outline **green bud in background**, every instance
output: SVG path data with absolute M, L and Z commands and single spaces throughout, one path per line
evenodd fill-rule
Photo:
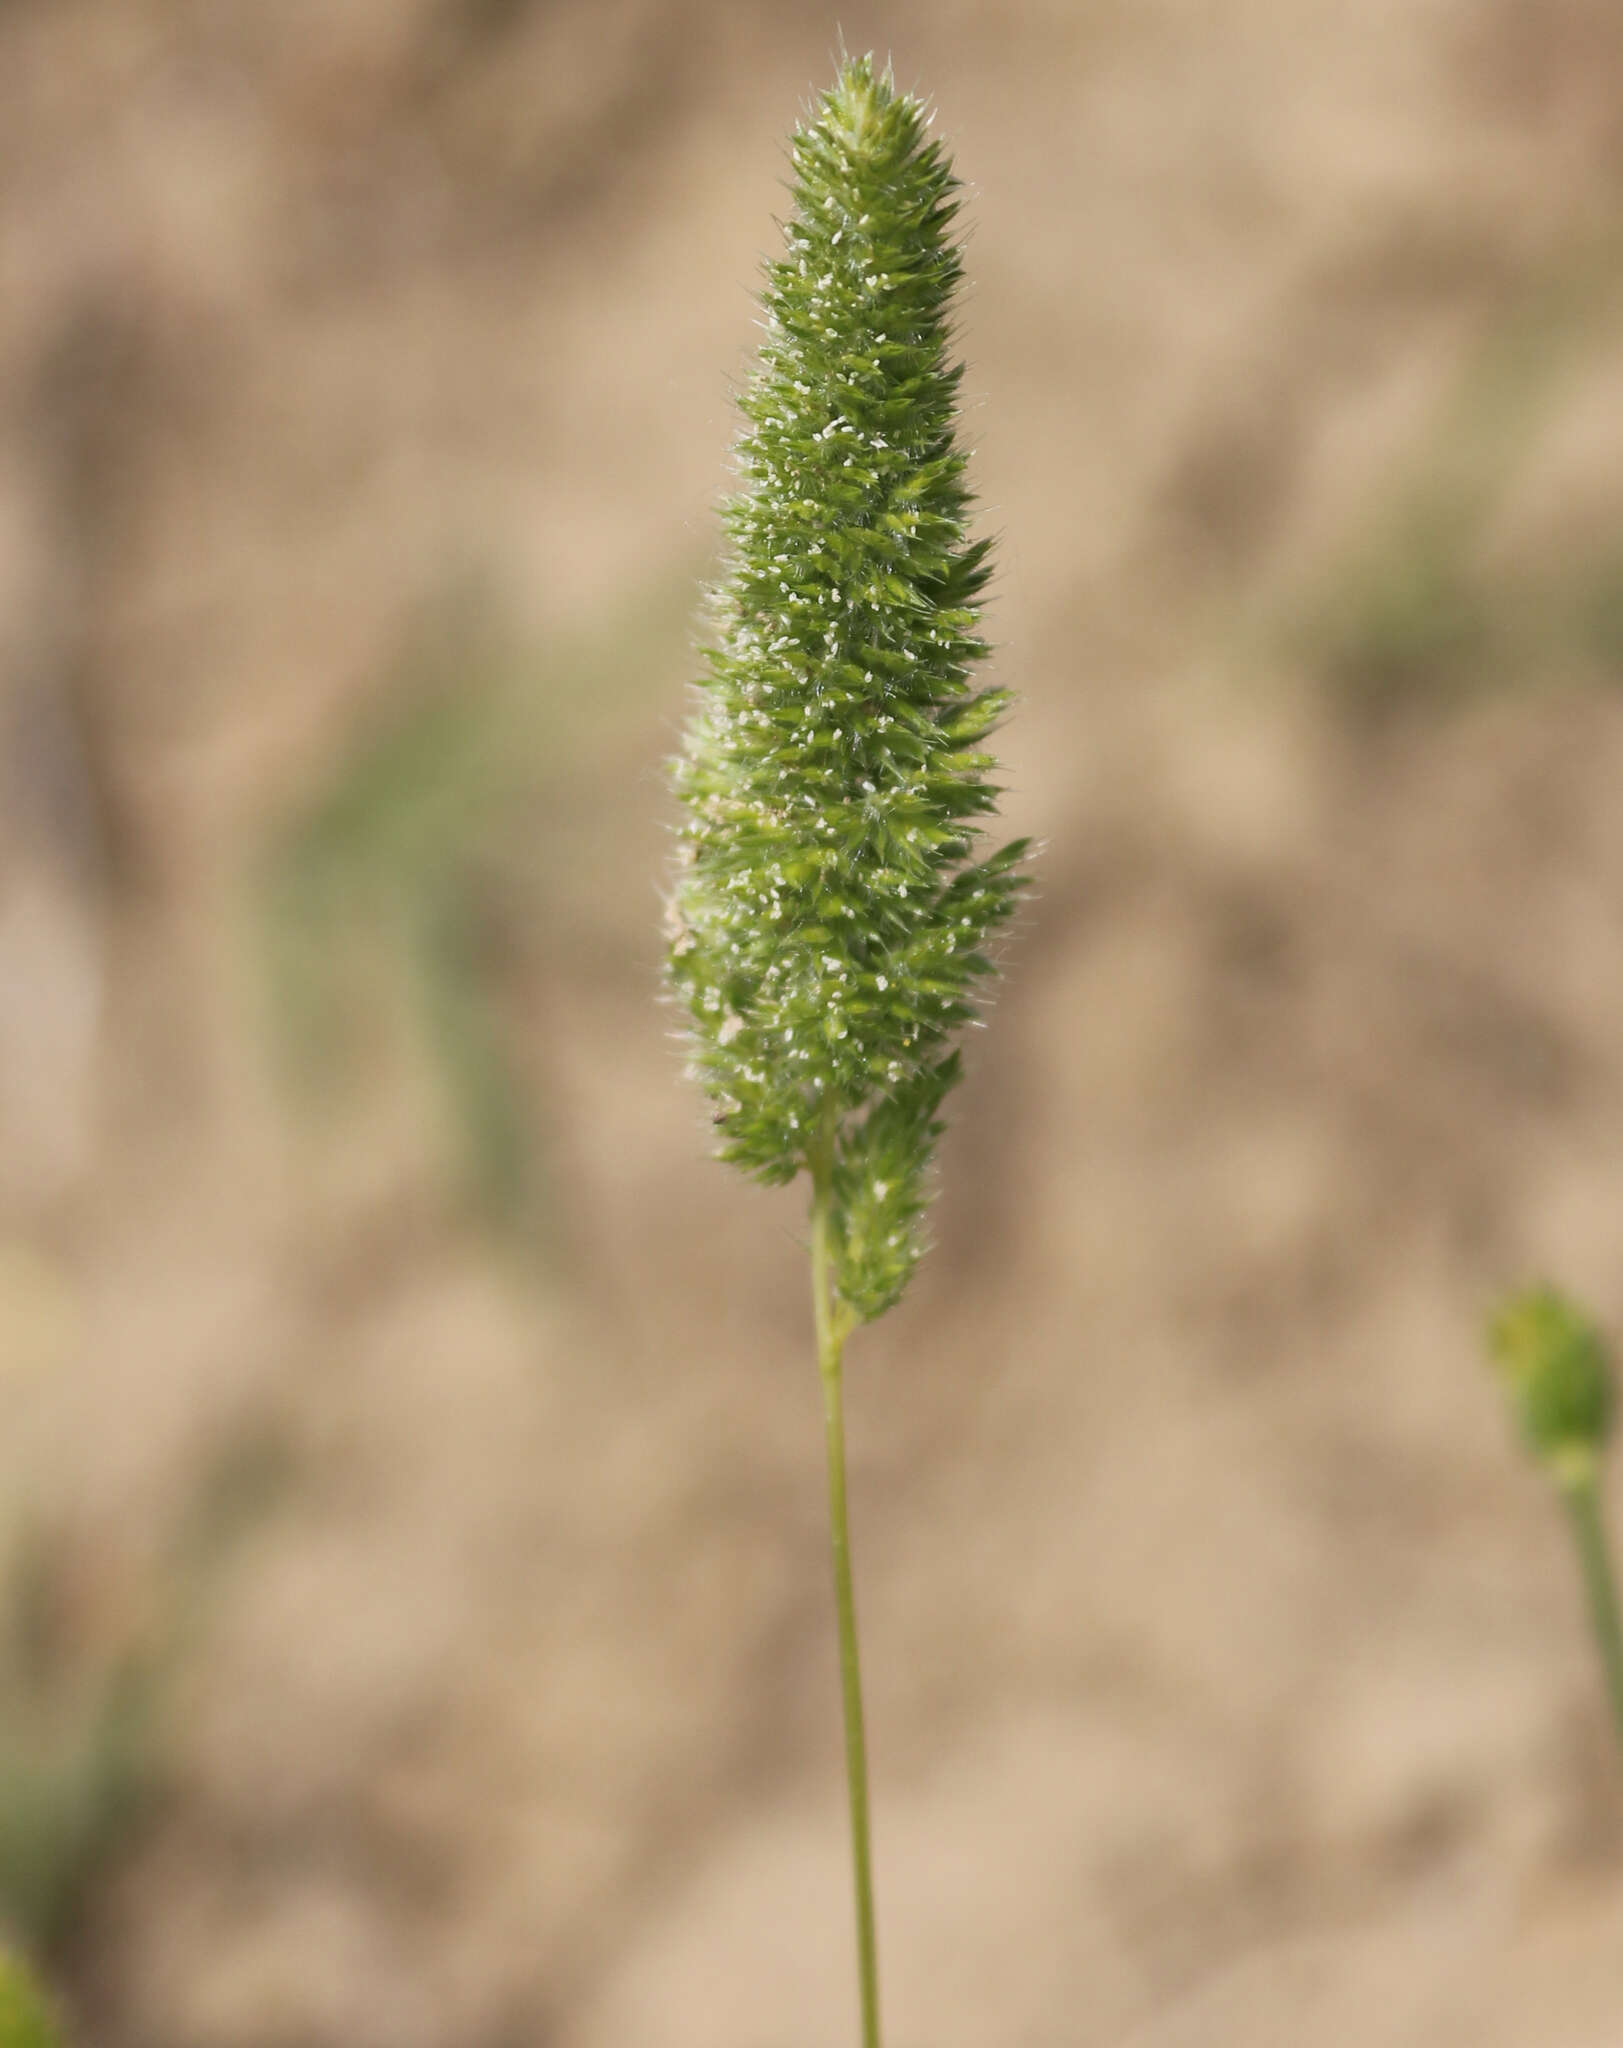
M 1547 1285 L 1514 1296 L 1494 1315 L 1489 1334 L 1490 1352 L 1512 1401 L 1523 1435 L 1531 1451 L 1561 1482 L 1593 1474 L 1609 1434 L 1614 1410 L 1614 1388 L 1607 1346 L 1592 1322 L 1568 1299 Z
M 771 1184 L 831 1165 L 833 1292 L 855 1320 L 870 1320 L 897 1300 L 917 1259 L 940 1102 L 959 1072 L 948 1045 L 995 971 L 985 946 L 1015 903 L 1023 844 L 978 856 L 980 822 L 996 801 L 986 740 L 1007 702 L 1006 692 L 973 688 L 988 544 L 967 539 L 966 458 L 953 439 L 960 368 L 950 360 L 949 307 L 962 270 L 952 231 L 957 183 L 922 108 L 865 59 L 848 60 L 793 144 L 793 203 L 784 256 L 766 265 L 763 347 L 741 405 L 746 427 L 735 454 L 742 488 L 726 510 L 731 563 L 717 600 L 718 639 L 675 779 L 686 809 L 670 918 L 669 978 L 691 1017 L 694 1068 L 716 1106 L 722 1156 Z
M 1623 1749 L 1623 1620 L 1604 1513 L 1602 1459 L 1614 1416 L 1614 1386 L 1607 1346 L 1593 1323 L 1577 1306 L 1550 1286 L 1538 1286 L 1509 1299 L 1493 1318 L 1489 1333 L 1489 1350 L 1510 1395 L 1524 1439 L 1557 1488 L 1571 1525 L 1591 1622 L 1619 1745 Z

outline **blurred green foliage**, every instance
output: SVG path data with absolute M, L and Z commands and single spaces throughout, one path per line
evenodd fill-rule
M 516 1055 L 518 961 L 545 906 L 579 889 L 578 805 L 567 800 L 572 785 L 650 683 L 662 684 L 672 653 L 688 644 L 687 571 L 618 607 L 603 631 L 565 646 L 527 646 L 505 628 L 488 589 L 466 582 L 430 598 L 413 617 L 339 758 L 274 828 L 261 880 L 273 1003 L 289 1068 L 307 1093 L 330 1103 L 362 1079 L 365 1049 L 380 1020 L 404 1022 L 435 1080 L 455 1138 L 458 1178 L 488 1222 L 546 1235 L 543 1115 Z
M 274 839 L 266 881 L 273 982 L 284 1044 L 302 1081 L 330 1089 L 354 1073 L 366 1006 L 392 978 L 435 1059 L 465 1140 L 469 1173 L 478 1195 L 497 1213 L 509 1213 L 523 1200 L 534 1162 L 519 1089 L 502 1046 L 480 920 L 482 878 L 489 851 L 523 789 L 513 655 L 489 632 L 477 600 L 463 593 L 432 606 L 414 626 L 381 686 L 379 707 L 355 735 L 335 769 L 285 823 Z
M 0 1592 L 0 1929 L 36 1956 L 52 1956 L 73 1938 L 94 1885 L 134 1835 L 161 1778 L 162 1712 L 168 1690 L 206 1618 L 222 1574 L 241 1542 L 278 1503 L 291 1473 L 286 1447 L 274 1433 L 254 1427 L 229 1440 L 208 1467 L 155 1571 L 139 1625 L 110 1644 L 77 1593 L 87 1552 L 62 1532 L 26 1522 L 14 1540 Z
M 43 1994 L 24 1964 L 17 1957 L 0 1951 L 0 2048 L 61 2048 L 62 2038 L 50 2013 Z
M 89 1883 L 128 1838 L 148 1787 L 151 1750 L 151 1674 L 139 1659 L 116 1665 L 88 1699 L 43 1727 L 40 1710 L 8 1702 L 0 1729 L 0 1910 L 7 1925 L 36 1952 L 49 1952 L 68 1936 Z
M 1484 546 L 1571 374 L 1600 340 L 1616 332 L 1623 309 L 1616 232 L 1557 254 L 1496 311 L 1418 446 L 1402 459 L 1369 518 L 1298 611 L 1293 634 L 1305 656 L 1352 708 L 1373 714 L 1415 704 L 1458 701 L 1489 690 L 1533 685 L 1595 672 L 1623 681 L 1623 554 L 1608 536 L 1555 565 L 1506 566 L 1488 562 Z

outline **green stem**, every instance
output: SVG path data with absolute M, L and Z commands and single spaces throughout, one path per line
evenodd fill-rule
M 835 1117 L 830 1103 L 809 1161 L 813 1184 L 811 1251 L 814 1316 L 824 1407 L 832 1561 L 838 1621 L 862 2019 L 862 2048 L 881 2048 L 878 1971 L 868 1800 L 868 1776 L 855 1600 L 850 1554 L 842 1389 L 843 1348 L 851 1323 L 832 1290 L 830 1244 Z
M 1610 1559 L 1597 1469 L 1592 1461 L 1568 1478 L 1561 1489 L 1570 1514 L 1581 1563 L 1592 1627 L 1601 1659 L 1619 1745 L 1623 1747 L 1623 1623 L 1620 1619 L 1617 1587 Z

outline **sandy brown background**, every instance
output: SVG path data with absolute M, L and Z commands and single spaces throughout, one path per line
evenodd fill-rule
M 0 1512 L 7 1586 L 0 1789 L 67 1873 L 39 1938 L 80 2040 L 97 2048 L 810 2048 L 854 2038 L 844 1810 L 800 1208 L 715 1168 L 656 999 L 665 790 L 752 320 L 751 281 L 782 205 L 782 138 L 843 35 L 933 95 L 970 191 L 969 432 L 998 562 L 998 674 L 1023 700 L 1005 735 L 1009 825 L 1042 837 L 1037 890 L 953 1114 L 934 1253 L 906 1306 L 852 1348 L 850 1401 L 888 2011 L 896 2048 L 1615 2048 L 1623 2039 L 1623 1794 L 1563 1533 L 1478 1360 L 1481 1317 L 1499 1286 L 1546 1271 L 1623 1315 L 1623 17 L 1609 0 L 1041 0 L 750 7 L 737 0 L 7 0 L 0 11 Z M 427 728 L 357 808 L 366 875 L 321 926 L 320 805 L 426 704 Z M 276 1021 L 307 977 L 341 983 L 350 1057 L 298 1082 Z M 315 843 L 316 881 L 276 923 L 268 880 Z M 116 1799 L 87 1764 L 131 1727 Z M 420 933 L 450 934 L 413 982 Z

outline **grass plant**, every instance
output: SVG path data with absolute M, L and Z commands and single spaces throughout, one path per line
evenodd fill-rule
M 669 909 L 669 979 L 688 1016 L 692 1069 L 712 1101 L 722 1157 L 768 1185 L 809 1178 L 812 1305 L 824 1409 L 834 1585 L 840 1646 L 863 2043 L 879 2048 L 880 2011 L 864 1721 L 847 1499 L 842 1360 L 850 1334 L 897 1303 L 919 1258 L 942 1101 L 961 1073 L 954 1041 L 995 975 L 987 943 L 1011 913 L 1022 879 L 1023 841 L 983 854 L 980 823 L 996 804 L 986 740 L 1009 702 L 1006 691 L 973 684 L 989 543 L 967 536 L 966 458 L 954 438 L 961 367 L 951 362 L 950 307 L 962 270 L 954 232 L 958 185 L 924 108 L 867 58 L 848 59 L 793 143 L 793 206 L 782 255 L 765 266 L 763 343 L 741 405 L 737 492 L 726 509 L 731 560 L 716 599 L 716 638 L 675 778 L 686 811 Z

